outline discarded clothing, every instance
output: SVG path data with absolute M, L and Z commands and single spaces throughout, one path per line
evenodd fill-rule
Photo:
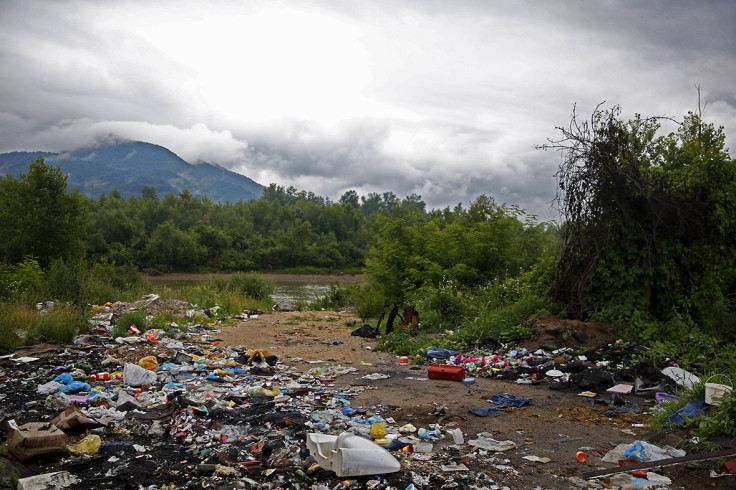
M 468 412 L 477 416 L 484 417 L 494 417 L 503 414 L 503 411 L 497 408 L 493 407 L 484 407 L 480 408 L 469 408 Z
M 709 408 L 704 399 L 699 399 L 697 400 L 693 400 L 689 402 L 682 408 L 666 419 L 666 422 L 673 425 L 680 425 L 686 423 L 688 419 L 691 419 L 704 413 Z
M 502 394 L 496 394 L 491 397 L 491 402 L 498 406 L 500 408 L 521 407 L 531 402 L 531 398 L 518 397 L 514 395 Z

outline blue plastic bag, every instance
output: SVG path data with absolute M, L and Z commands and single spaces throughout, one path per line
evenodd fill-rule
M 77 381 L 73 381 L 68 384 L 63 384 L 59 387 L 59 391 L 66 393 L 71 393 L 83 391 L 90 391 L 92 387 L 88 384 Z

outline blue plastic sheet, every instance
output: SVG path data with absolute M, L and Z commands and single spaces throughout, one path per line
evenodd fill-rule
M 64 373 L 56 377 L 53 381 L 60 383 L 59 391 L 66 393 L 72 393 L 82 391 L 91 391 L 91 387 L 89 384 L 80 382 L 78 381 L 74 381 L 72 376 L 68 373 Z
M 680 425 L 686 423 L 688 419 L 691 419 L 704 413 L 709 408 L 704 399 L 699 399 L 697 400 L 693 400 L 689 402 L 682 408 L 666 419 L 666 422 L 673 425 Z
M 90 391 L 92 387 L 88 384 L 77 381 L 72 381 L 72 383 L 60 386 L 59 391 L 66 393 L 73 393 L 83 391 Z
M 491 397 L 491 402 L 497 406 L 501 408 L 517 407 L 521 407 L 529 403 L 530 403 L 531 399 L 507 394 L 496 394 Z

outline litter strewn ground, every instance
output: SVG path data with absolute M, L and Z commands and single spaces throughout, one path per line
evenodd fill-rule
M 8 441 L 6 470 L 15 470 L 28 488 L 44 488 L 28 477 L 43 474 L 60 488 L 392 488 L 586 488 L 633 484 L 623 475 L 582 480 L 583 472 L 618 464 L 603 460 L 616 447 L 628 451 L 628 459 L 653 452 L 644 439 L 648 414 L 656 405 L 655 393 L 668 391 L 669 382 L 650 364 L 624 362 L 629 345 L 602 344 L 581 359 L 571 348 L 491 345 L 479 352 L 455 353 L 418 364 L 375 350 L 376 339 L 350 335 L 359 320 L 343 312 L 261 312 L 232 321 L 195 315 L 184 335 L 176 328 L 116 339 L 103 327 L 78 337 L 72 345 L 32 347 L 0 361 L 3 379 L 1 416 Z M 663 468 L 660 473 L 648 472 L 651 487 L 692 488 L 692 482 L 709 477 L 706 467 L 687 470 Z M 464 367 L 462 381 L 428 378 L 428 363 Z M 716 486 L 733 484 L 733 476 L 712 480 Z M 621 384 L 637 386 L 639 393 L 622 393 Z M 357 440 L 339 436 L 345 432 L 361 437 Z

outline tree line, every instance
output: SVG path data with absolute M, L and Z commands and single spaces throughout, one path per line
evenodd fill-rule
M 153 187 L 144 187 L 140 196 L 124 199 L 117 190 L 93 200 L 85 198 L 77 190 L 66 190 L 66 176 L 40 158 L 30 164 L 28 173 L 16 178 L 9 175 L 0 179 L 0 222 L 9 232 L 0 237 L 0 261 L 13 265 L 31 256 L 44 268 L 54 259 L 86 258 L 89 263 L 105 262 L 149 272 L 208 271 L 360 271 L 373 248 L 384 254 L 397 226 L 407 233 L 407 264 L 428 250 L 427 244 L 431 243 L 442 267 L 420 273 L 435 277 L 440 269 L 451 269 L 449 262 L 470 260 L 463 274 L 468 277 L 492 271 L 490 263 L 500 240 L 517 241 L 538 225 L 521 222 L 519 210 L 496 205 L 491 198 L 480 196 L 466 209 L 461 206 L 429 211 L 420 196 L 412 194 L 402 199 L 391 192 L 361 196 L 354 190 L 347 191 L 335 202 L 313 193 L 271 184 L 258 200 L 218 203 L 206 197 L 196 197 L 187 190 L 160 198 Z M 526 256 L 531 247 L 517 246 Z M 498 223 L 491 233 L 491 223 Z M 515 260 L 520 264 L 530 260 Z

